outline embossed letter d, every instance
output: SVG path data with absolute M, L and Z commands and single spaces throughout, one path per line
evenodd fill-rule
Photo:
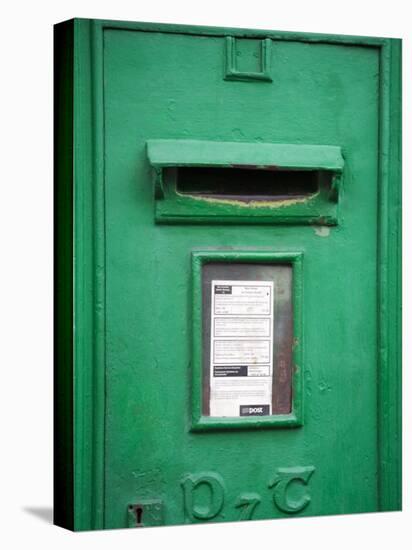
M 209 520 L 217 516 L 223 507 L 224 501 L 224 486 L 222 478 L 217 474 L 209 472 L 205 472 L 195 475 L 188 475 L 182 480 L 181 485 L 183 490 L 185 517 L 190 521 L 195 519 L 204 520 Z M 201 505 L 196 503 L 195 497 L 196 489 L 203 484 L 206 486 L 210 494 L 210 498 L 207 505 Z

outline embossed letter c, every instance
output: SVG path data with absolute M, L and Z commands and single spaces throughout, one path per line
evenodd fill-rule
M 307 485 L 311 476 L 315 470 L 315 467 L 311 466 L 306 467 L 282 468 L 278 469 L 275 476 L 269 485 L 270 488 L 274 487 L 274 501 L 277 507 L 282 511 L 288 513 L 296 513 L 302 511 L 309 503 L 311 498 L 307 490 L 298 501 L 292 501 L 288 496 L 288 488 L 293 481 L 298 481 L 305 485 Z

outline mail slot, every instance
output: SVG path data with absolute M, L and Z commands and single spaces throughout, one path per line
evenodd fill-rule
M 157 223 L 234 223 L 247 222 L 276 224 L 283 223 L 317 223 L 325 225 L 335 225 L 338 221 L 338 207 L 344 169 L 343 153 L 340 147 L 331 146 L 235 142 L 196 140 L 148 140 L 147 145 L 148 160 L 153 169 L 155 192 L 155 218 Z
M 292 197 L 303 197 L 313 195 L 319 191 L 319 176 L 318 172 L 257 169 L 249 167 L 219 168 L 208 167 L 204 168 L 180 167 L 175 169 L 174 175 L 176 182 L 176 193 L 225 200 L 236 200 L 245 202 L 260 201 L 274 202 Z
M 398 510 L 401 502 L 400 477 L 400 41 L 396 39 L 306 34 L 76 19 L 55 27 L 55 210 L 56 214 L 55 465 L 55 523 L 73 530 L 124 528 Z

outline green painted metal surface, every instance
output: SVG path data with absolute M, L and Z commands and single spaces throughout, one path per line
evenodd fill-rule
M 397 40 L 100 21 L 74 20 L 73 25 L 73 139 L 74 145 L 73 210 L 61 208 L 62 221 L 73 221 L 74 284 L 73 305 L 74 373 L 74 392 L 73 434 L 67 429 L 62 437 L 73 442 L 73 523 L 76 530 L 365 512 L 400 509 L 400 318 L 399 314 L 400 186 L 400 44 Z M 201 268 L 208 261 L 291 264 L 293 268 L 294 341 L 291 415 L 228 419 L 201 416 L 202 369 L 201 356 Z M 253 201 L 253 181 L 244 204 L 205 197 L 189 198 L 163 188 L 163 167 L 228 166 L 235 164 L 263 169 L 274 164 L 283 169 L 332 171 L 334 177 L 316 199 Z M 67 178 L 56 177 L 57 186 L 71 188 Z

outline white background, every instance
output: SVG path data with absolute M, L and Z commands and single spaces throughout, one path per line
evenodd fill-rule
M 410 547 L 405 537 L 412 539 L 411 526 L 411 377 L 408 371 L 411 362 L 409 341 L 410 323 L 405 324 L 404 387 L 409 398 L 404 399 L 404 513 L 399 513 L 269 521 L 244 523 L 73 534 L 51 525 L 52 481 L 52 24 L 75 16 L 82 17 L 248 27 L 301 31 L 403 37 L 404 41 L 404 120 L 411 120 L 411 15 L 406 8 L 410 2 L 393 0 L 389 2 L 365 1 L 258 1 L 249 2 L 153 0 L 143 2 L 116 0 L 89 0 L 19 2 L 15 0 L 3 4 L 0 37 L 1 74 L 0 85 L 1 176 L 0 215 L 1 262 L 0 307 L 1 316 L 0 359 L 1 376 L 0 397 L 0 539 L 2 548 L 100 548 L 211 548 L 292 548 L 340 549 Z M 405 248 L 409 245 L 410 227 L 410 162 L 406 152 L 411 150 L 410 122 L 404 129 L 404 165 Z M 410 285 L 406 284 L 404 295 L 405 311 L 410 300 Z M 410 272 L 410 254 L 404 253 L 404 268 Z

